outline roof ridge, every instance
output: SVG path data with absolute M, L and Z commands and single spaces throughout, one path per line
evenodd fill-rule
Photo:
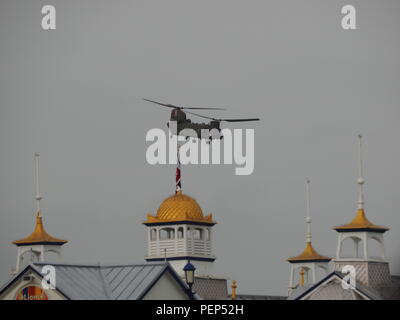
M 131 267 L 136 266 L 134 267 L 141 266 L 158 266 L 163 265 L 166 263 L 164 261 L 160 262 L 141 263 L 135 264 L 109 264 L 103 265 L 92 263 L 87 264 L 79 263 L 76 264 L 70 263 L 50 262 L 42 261 L 44 262 L 35 262 L 31 264 L 36 265 L 52 265 L 56 266 L 75 267 L 79 267 L 96 268 L 100 268 L 121 267 Z

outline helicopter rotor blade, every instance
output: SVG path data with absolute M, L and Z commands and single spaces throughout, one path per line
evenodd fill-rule
M 153 103 L 166 107 L 171 108 L 177 109 L 181 109 L 181 107 L 175 106 L 170 104 L 166 104 L 151 100 L 147 99 L 143 99 L 143 100 Z
M 219 121 L 219 119 L 217 119 L 210 117 L 202 115 L 192 112 L 187 111 L 186 113 L 193 114 L 193 115 L 207 119 L 213 120 L 215 121 Z
M 227 110 L 224 108 L 217 108 L 201 107 L 183 107 L 180 109 L 193 110 Z
M 192 112 L 187 111 L 187 113 L 195 115 L 203 118 L 208 119 L 215 121 L 222 122 L 222 121 L 229 122 L 243 122 L 254 121 L 258 121 L 261 119 L 257 118 L 253 118 L 235 119 L 219 119 L 206 116 L 202 115 Z
M 166 107 L 177 109 L 184 109 L 199 110 L 203 109 L 204 110 L 226 110 L 223 108 L 219 108 L 197 107 L 182 107 L 170 104 L 166 104 L 155 101 L 148 99 L 143 99 L 143 100 L 160 105 Z
M 233 122 L 245 122 L 254 121 L 258 121 L 261 119 L 257 118 L 248 118 L 246 119 L 217 119 L 218 121 Z
M 222 121 L 227 122 L 241 122 L 258 121 L 261 119 L 257 118 L 253 118 L 233 119 L 219 119 L 202 115 L 193 112 L 187 111 L 185 112 L 196 116 L 215 121 L 222 122 Z M 175 109 L 194 110 L 226 110 L 223 108 L 211 108 L 191 107 L 180 107 L 170 104 L 166 104 L 148 99 L 143 99 L 143 100 L 160 105 L 166 107 Z

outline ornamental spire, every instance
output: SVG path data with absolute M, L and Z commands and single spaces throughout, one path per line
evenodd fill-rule
M 306 247 L 302 253 L 298 256 L 287 259 L 290 263 L 309 262 L 327 262 L 331 260 L 331 258 L 320 255 L 313 247 L 311 243 L 311 228 L 310 205 L 310 179 L 306 178 L 306 214 L 305 221 L 307 226 L 306 237 Z
M 310 179 L 308 178 L 306 178 L 306 216 L 305 221 L 307 226 L 306 241 L 307 243 L 311 243 L 311 237 L 312 239 L 311 232 L 311 226 L 310 207 Z
M 365 182 L 365 181 L 363 177 L 363 166 L 362 147 L 362 134 L 360 134 L 358 135 L 359 143 L 359 177 L 357 181 L 357 182 L 359 186 L 358 207 L 358 209 L 364 210 L 364 201 L 363 186 Z
M 357 200 L 358 207 L 357 214 L 350 223 L 332 228 L 339 232 L 345 232 L 357 230 L 363 231 L 367 230 L 373 232 L 383 233 L 390 229 L 383 226 L 376 225 L 367 219 L 364 209 L 364 199 L 363 186 L 365 182 L 363 175 L 363 166 L 362 143 L 362 134 L 358 134 L 359 143 L 358 144 L 358 172 L 359 176 L 357 181 L 359 190 L 358 201 Z
M 39 153 L 35 153 L 34 155 L 35 159 L 35 174 L 36 192 L 35 198 L 36 202 L 36 212 L 40 217 L 40 201 L 42 198 L 41 193 L 40 195 L 40 190 L 39 171 L 39 159 L 40 155 Z

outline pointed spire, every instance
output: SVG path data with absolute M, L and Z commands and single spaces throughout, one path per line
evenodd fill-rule
M 39 171 L 39 159 L 40 155 L 39 153 L 35 153 L 34 155 L 35 159 L 35 176 L 36 190 L 36 194 L 35 198 L 36 202 L 36 211 L 39 216 L 40 216 L 40 201 L 42 198 L 41 194 L 40 193 Z
M 306 180 L 306 214 L 305 221 L 307 226 L 306 239 L 306 247 L 302 253 L 298 256 L 287 259 L 290 263 L 305 262 L 328 262 L 332 259 L 329 257 L 323 256 L 318 253 L 313 247 L 311 243 L 311 227 L 310 204 L 310 180 L 308 177 Z
M 311 232 L 311 225 L 310 206 L 310 180 L 308 177 L 306 180 L 306 216 L 305 221 L 307 226 L 306 241 L 307 243 L 311 243 L 311 237 L 312 239 Z
M 339 232 L 344 232 L 348 230 L 366 230 L 378 232 L 382 233 L 390 229 L 389 228 L 381 226 L 376 225 L 369 221 L 366 216 L 364 208 L 364 199 L 363 186 L 365 182 L 363 175 L 363 167 L 362 144 L 362 134 L 358 134 L 359 143 L 358 144 L 358 172 L 359 176 L 357 181 L 359 188 L 359 192 L 357 204 L 358 204 L 358 208 L 357 213 L 354 219 L 350 223 L 332 228 Z
M 363 177 L 363 166 L 362 147 L 362 134 L 360 134 L 358 135 L 359 143 L 359 151 L 358 149 L 359 157 L 359 177 L 357 181 L 357 182 L 359 186 L 358 208 L 359 209 L 363 210 L 364 208 L 364 201 L 363 186 L 365 182 L 364 178 Z

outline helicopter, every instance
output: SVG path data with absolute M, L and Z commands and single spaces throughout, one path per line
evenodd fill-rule
M 195 138 L 202 139 L 217 139 L 217 137 L 210 135 L 207 137 L 202 136 L 202 130 L 208 130 L 209 133 L 211 130 L 216 129 L 219 133 L 219 139 L 223 139 L 223 135 L 221 133 L 220 122 L 238 122 L 259 121 L 259 118 L 230 119 L 219 119 L 202 115 L 189 111 L 182 111 L 185 110 L 226 110 L 223 108 L 185 107 L 167 104 L 147 99 L 143 99 L 143 100 L 166 107 L 172 109 L 170 118 L 170 122 L 167 123 L 168 129 L 172 121 L 176 122 L 176 132 L 171 132 L 175 135 L 179 135 L 184 136 L 189 140 L 188 130 L 184 129 L 189 129 L 193 130 L 196 134 Z M 210 120 L 208 123 L 196 123 L 191 121 L 191 119 L 188 119 L 186 113 L 190 114 Z

